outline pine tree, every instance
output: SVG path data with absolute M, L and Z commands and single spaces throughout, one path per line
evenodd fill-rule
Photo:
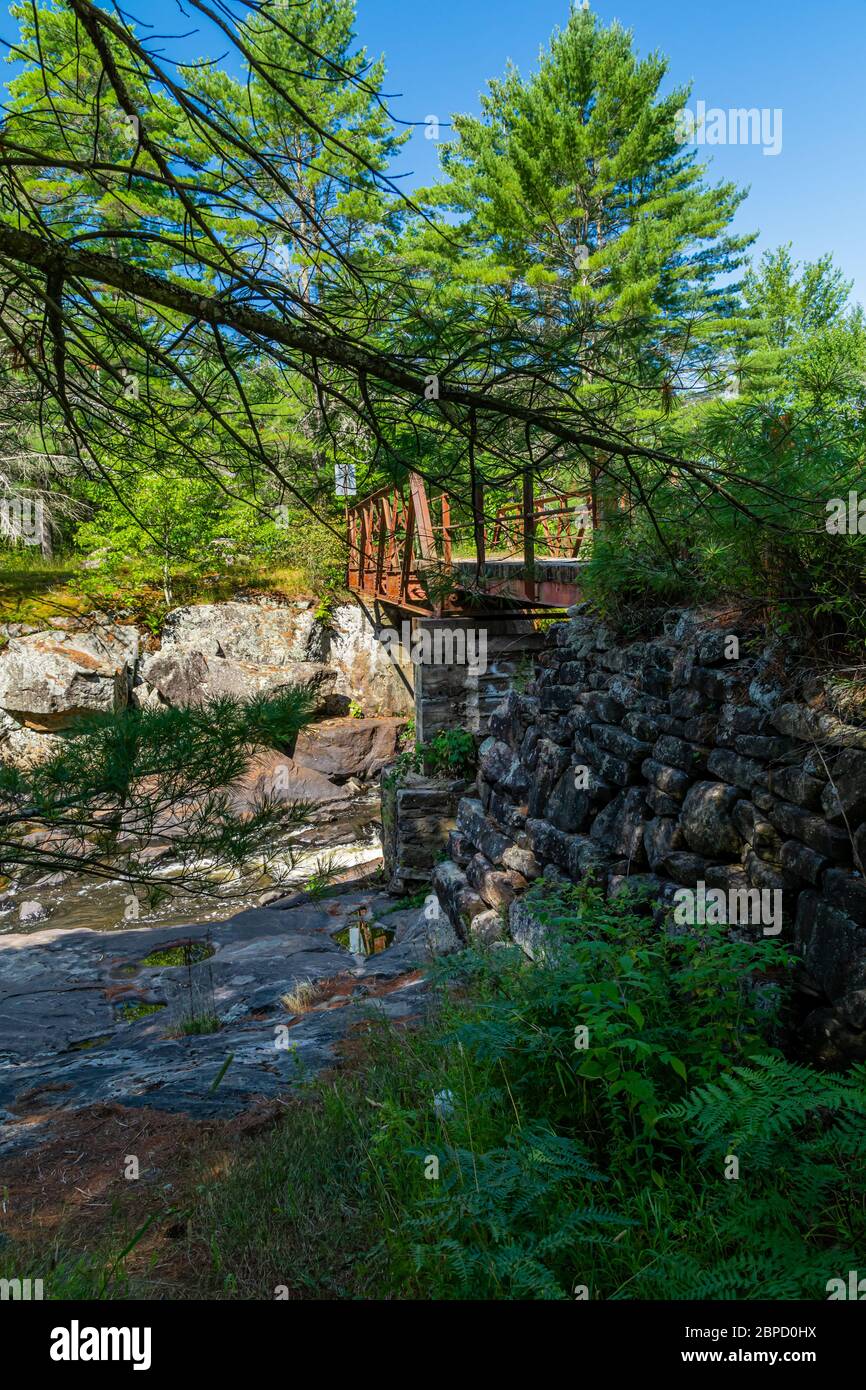
M 546 347 L 572 348 L 572 360 L 563 364 L 562 373 L 573 385 L 576 365 L 587 381 L 614 371 L 642 381 L 649 366 L 654 390 L 691 382 L 686 368 L 704 369 L 716 354 L 718 336 L 737 308 L 736 285 L 718 283 L 737 269 L 751 237 L 730 232 L 731 221 L 744 196 L 730 184 L 709 185 L 694 153 L 680 143 L 678 116 L 689 96 L 685 87 L 660 95 L 668 63 L 658 52 L 641 59 L 635 53 L 631 34 L 615 23 L 606 29 L 592 12 L 577 7 L 540 55 L 538 70 L 526 80 L 512 67 L 488 85 L 480 117 L 456 115 L 454 139 L 443 148 L 442 163 L 447 182 L 431 192 L 431 201 L 459 220 L 459 235 L 446 242 L 424 234 L 419 241 L 428 263 L 450 258 L 459 279 L 497 285 L 508 308 L 544 325 Z
M 856 404 L 862 403 L 864 371 L 866 367 L 866 334 L 862 309 L 850 303 L 851 284 L 828 253 L 811 262 L 796 263 L 790 243 L 765 252 L 757 264 L 750 267 L 742 283 L 746 319 L 738 346 L 737 370 L 742 393 L 790 406 L 798 396 L 818 397 L 825 402 L 856 398 Z

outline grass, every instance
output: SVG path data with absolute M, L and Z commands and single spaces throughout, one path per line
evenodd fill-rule
M 166 1007 L 163 1003 L 151 1003 L 143 1001 L 138 1001 L 120 1004 L 116 1012 L 124 1023 L 130 1023 L 159 1012 Z
M 303 891 L 307 893 L 313 902 L 320 901 L 327 893 L 329 889 L 338 878 L 342 870 L 339 859 L 339 855 L 334 851 L 317 859 L 314 871 L 304 885 Z
M 531 891 L 531 902 L 548 931 L 544 955 L 531 965 L 517 948 L 464 953 L 438 966 L 432 1008 L 426 1020 L 397 1027 L 372 1018 L 341 1073 L 304 1082 L 277 1122 L 223 1159 L 206 1147 L 174 1184 L 190 1205 L 183 1244 L 173 1249 L 172 1275 L 178 1297 L 272 1299 L 279 1289 L 298 1299 L 573 1299 L 579 1289 L 592 1299 L 824 1298 L 827 1281 L 856 1266 L 866 1242 L 866 1174 L 859 1159 L 866 1112 L 866 1066 L 836 1077 L 787 1061 L 782 1053 L 791 962 L 777 941 L 730 942 L 721 929 L 673 936 L 636 908 L 542 882 Z M 726 1179 L 730 1154 L 741 1161 L 740 1180 Z
M 157 949 L 150 953 L 141 961 L 141 965 L 147 967 L 168 967 L 187 966 L 198 963 L 211 957 L 215 954 L 215 947 L 199 940 L 161 949 Z
M 157 634 L 167 611 L 185 604 L 224 602 L 241 595 L 261 594 L 287 600 L 309 597 L 315 589 L 306 570 L 296 566 L 239 566 L 223 572 L 203 573 L 199 567 L 179 565 L 171 571 L 172 601 L 166 604 L 160 572 L 131 563 L 110 571 L 85 569 L 79 556 L 65 554 L 49 560 L 32 548 L 0 548 L 0 623 L 19 622 L 34 625 L 48 623 L 53 617 L 82 616 L 94 610 L 129 613 L 140 624 Z
M 176 1030 L 177 1036 L 197 1036 L 213 1034 L 219 1031 L 222 1025 L 218 1016 L 214 1013 L 206 1012 L 207 1013 L 185 1015 L 180 1021 Z
M 431 892 L 429 885 L 411 894 L 407 894 L 402 897 L 392 906 L 385 909 L 382 915 L 387 916 L 399 911 L 420 908 L 424 906 Z
M 516 950 L 464 956 L 452 965 L 433 1019 L 415 1032 L 371 1024 L 361 1068 L 311 1087 L 309 1096 L 215 1183 L 207 1184 L 190 1227 L 194 1248 L 211 1256 L 198 1290 L 207 1297 L 271 1297 L 276 1284 L 287 1284 L 293 1297 L 408 1298 L 572 1298 L 578 1286 L 592 1298 L 824 1297 L 825 1281 L 847 1267 L 866 1234 L 866 1179 L 846 1158 L 862 1147 L 866 1129 L 863 1077 L 857 1074 L 833 1100 L 835 1081 L 784 1062 L 776 1045 L 778 1018 L 763 1011 L 747 980 L 785 981 L 785 957 L 770 942 L 660 941 L 656 926 L 628 914 L 569 900 L 566 936 L 542 965 L 528 966 Z M 734 1143 L 749 1174 L 739 1185 L 725 1180 L 723 1158 Z M 592 1043 L 585 1055 L 575 1044 L 575 1024 L 586 1019 Z
M 40 624 L 56 617 L 82 615 L 94 606 L 89 599 L 71 589 L 70 585 L 79 571 L 78 565 L 67 557 L 51 560 L 22 549 L 0 549 L 0 623 L 19 622 L 30 624 Z
M 456 957 L 440 982 L 434 1016 L 414 1031 L 370 1023 L 361 1066 L 310 1086 L 308 1097 L 202 1193 L 189 1228 L 198 1296 L 271 1297 L 279 1284 L 297 1298 L 404 1298 L 571 1299 L 579 1286 L 592 1298 L 822 1297 L 825 1281 L 847 1267 L 866 1236 L 866 1176 L 851 1169 L 866 1109 L 862 1074 L 837 1081 L 785 1062 L 778 1049 L 780 1013 L 766 1010 L 768 988 L 783 1002 L 788 964 L 778 944 L 666 938 L 648 918 L 574 896 L 548 906 L 552 946 L 547 959 L 531 967 L 516 949 Z M 726 1182 L 723 1160 L 732 1143 L 743 1158 L 746 1181 Z M 577 1023 L 586 1023 L 592 1044 L 585 1053 L 575 1045 Z
M 300 1014 L 308 1011 L 318 1000 L 320 993 L 320 987 L 311 980 L 307 979 L 298 982 L 292 990 L 281 996 L 280 1001 L 289 1013 Z

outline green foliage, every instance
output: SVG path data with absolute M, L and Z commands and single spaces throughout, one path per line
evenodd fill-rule
M 336 881 L 339 876 L 341 869 L 337 855 L 332 853 L 322 857 L 317 861 L 315 869 L 305 884 L 304 890 L 310 897 L 312 901 L 317 901 L 323 898 L 332 884 Z
M 454 728 L 440 731 L 434 738 L 418 746 L 418 757 L 421 770 L 430 776 L 467 778 L 474 775 L 477 764 L 477 747 L 473 735 L 464 729 Z
M 197 941 L 189 941 L 170 947 L 155 950 L 147 955 L 140 963 L 146 967 L 157 967 L 190 966 L 208 958 L 214 954 L 214 949 L 205 942 Z
M 676 935 L 660 931 L 651 918 L 631 913 L 627 907 L 602 902 L 592 890 L 564 888 L 552 893 L 543 880 L 522 900 L 548 931 L 542 959 L 529 971 L 514 954 L 496 969 L 487 957 L 469 958 L 459 969 L 480 972 L 474 986 L 483 990 L 471 1022 L 457 1032 L 460 1041 L 488 1059 L 508 1064 L 509 1084 L 516 1097 L 527 1087 L 549 1095 L 545 1115 L 555 1125 L 572 1123 L 576 1112 L 603 1120 L 605 1135 L 616 1138 L 618 1165 L 628 1170 L 652 1149 L 658 1117 L 685 1087 L 715 1075 L 736 1055 L 747 1056 L 763 1045 L 767 1020 L 757 1005 L 749 983 L 757 970 L 782 969 L 784 954 L 773 944 L 728 941 L 723 927 Z M 587 1029 L 588 1048 L 576 1047 L 576 1028 Z
M 401 749 L 392 765 L 386 785 L 403 780 L 408 773 L 415 772 L 433 777 L 469 779 L 474 776 L 477 765 L 478 752 L 475 739 L 469 731 L 458 728 L 442 730 L 432 739 L 423 744 L 415 740 L 415 722 L 412 718 L 403 736 Z
M 827 345 L 827 338 L 809 340 L 798 359 L 793 351 L 785 355 L 791 394 L 780 388 L 775 398 L 759 393 L 676 408 L 667 421 L 668 448 L 682 458 L 718 458 L 721 491 L 698 499 L 684 467 L 655 489 L 655 516 L 641 506 L 637 487 L 632 488 L 629 508 L 608 515 L 604 532 L 596 536 L 583 582 L 587 593 L 605 615 L 626 625 L 634 618 L 649 626 L 671 603 L 725 598 L 754 600 L 770 610 L 775 620 L 806 635 L 848 645 L 861 654 L 866 636 L 866 612 L 862 600 L 866 570 L 866 534 L 833 534 L 826 528 L 833 498 L 847 501 L 850 491 L 866 498 L 866 419 L 862 410 L 863 388 L 857 334 L 836 328 L 848 368 L 832 386 L 830 369 L 824 386 L 800 371 L 802 362 L 814 362 Z
M 136 1296 L 138 1292 L 132 1290 L 125 1264 L 154 1224 L 156 1217 L 150 1216 L 129 1236 L 124 1238 L 120 1248 L 112 1247 L 103 1239 L 98 1249 L 76 1254 L 56 1243 L 48 1254 L 38 1249 L 23 1248 L 17 1241 L 8 1250 L 0 1247 L 0 1277 L 12 1280 L 27 1278 L 42 1280 L 44 1297 L 50 1301 L 120 1300 Z M 163 1215 L 166 1222 L 177 1213 L 170 1209 Z
M 788 1062 L 771 1046 L 779 1027 L 778 1009 L 787 989 L 788 961 L 778 942 L 732 942 L 720 931 L 670 933 L 627 905 L 603 902 L 594 894 L 541 882 L 529 900 L 547 930 L 544 950 L 533 965 L 516 949 L 461 954 L 440 967 L 439 1013 L 411 1037 L 373 1030 L 362 1074 L 311 1088 L 311 1102 L 224 1182 L 209 1188 L 194 1237 L 219 1250 L 215 1279 L 231 1269 L 248 1297 L 265 1289 L 303 1231 L 312 1297 L 335 1285 L 328 1255 L 338 1230 L 347 1233 L 353 1253 L 340 1265 L 338 1283 L 400 1297 L 566 1299 L 584 1285 L 592 1298 L 822 1298 L 829 1279 L 854 1266 L 866 1234 L 866 1175 L 858 1162 L 866 1107 L 863 1065 L 841 1078 Z M 739 1180 L 725 1178 L 726 1158 L 733 1153 L 742 1161 Z M 580 1026 L 588 1028 L 588 1047 L 576 1046 Z
M 118 1006 L 117 1013 L 119 1018 L 125 1023 L 135 1022 L 142 1018 L 158 1013 L 166 1006 L 162 1003 L 141 1001 L 133 1002 L 123 1002 Z
M 62 536 L 97 568 L 79 580 L 79 592 L 101 607 L 126 607 L 155 632 L 165 608 L 219 581 L 288 566 L 302 570 L 308 591 L 328 595 L 341 582 L 343 517 L 333 486 L 334 463 L 356 465 L 361 492 L 419 468 L 433 493 L 441 483 L 452 494 L 455 549 L 471 538 L 470 484 L 483 481 L 489 512 L 512 498 L 522 467 L 542 469 L 546 486 L 592 489 L 610 534 L 596 543 L 586 584 L 601 609 L 615 618 L 682 599 L 737 595 L 772 603 L 786 622 L 832 638 L 845 626 L 858 647 L 865 636 L 863 536 L 826 538 L 825 503 L 853 488 L 863 494 L 865 331 L 847 282 L 828 254 L 798 266 L 788 246 L 767 253 L 738 280 L 752 237 L 732 230 L 744 195 L 730 183 L 712 184 L 695 151 L 681 143 L 678 115 L 690 92 L 670 83 L 663 55 L 637 53 L 632 33 L 575 5 L 528 75 L 511 68 L 489 82 L 478 116 L 457 115 L 442 154 L 441 180 L 407 207 L 385 177 L 406 138 L 386 113 L 384 61 L 358 46 L 353 0 L 303 0 L 286 15 L 267 5 L 237 24 L 237 65 L 206 61 L 188 68 L 173 93 L 148 67 L 143 50 L 125 44 L 120 20 L 99 32 L 121 71 L 147 140 L 136 141 L 93 37 L 64 5 L 12 6 L 19 31 L 6 115 L 7 146 L 33 154 L 17 164 L 0 222 L 112 256 L 199 295 L 232 286 L 279 321 L 415 364 L 528 413 L 521 429 L 440 409 L 433 396 L 395 404 L 378 379 L 235 329 L 216 330 L 170 306 L 142 313 L 142 297 L 92 281 L 92 298 L 61 292 L 65 329 L 62 380 L 43 390 L 41 370 L 0 367 L 5 421 L 37 488 L 56 477 Z M 25 277 L 10 277 L 5 313 L 10 341 L 34 352 L 29 326 L 45 308 Z M 427 557 L 421 583 L 435 603 L 452 596 L 455 578 Z M 551 415 L 600 442 L 575 448 L 551 430 Z M 603 442 L 634 445 L 627 459 L 607 450 Z
M 660 53 L 638 58 L 631 33 L 615 22 L 606 27 L 593 12 L 575 8 L 541 51 L 537 70 L 525 78 L 512 66 L 481 95 L 481 116 L 457 115 L 454 138 L 442 147 L 444 182 L 430 192 L 430 203 L 460 216 L 460 243 L 440 243 L 425 231 L 419 241 L 430 266 L 448 264 L 442 300 L 454 315 L 467 287 L 490 304 L 491 352 L 515 315 L 526 312 L 542 323 L 553 369 L 568 391 L 597 402 L 601 377 L 628 378 L 650 392 L 666 371 L 703 363 L 736 305 L 736 283 L 721 288 L 717 278 L 738 268 L 751 237 L 732 235 L 729 225 L 744 196 L 731 185 L 709 186 L 694 154 L 678 140 L 678 115 L 689 94 L 682 86 L 663 93 L 667 65 Z
M 443 1296 L 454 1298 L 504 1298 L 563 1299 L 569 1295 L 557 1273 L 577 1245 L 610 1243 L 625 1228 L 622 1216 L 594 1203 L 591 1186 L 605 1180 L 588 1163 L 579 1145 L 540 1122 L 524 1124 L 519 1132 L 509 1134 L 503 1144 L 477 1154 L 470 1148 L 445 1149 L 440 1156 L 446 1171 L 431 1196 L 419 1203 L 409 1230 L 415 1270 Z M 430 1158 L 419 1149 L 411 1152 L 419 1165 Z M 575 1206 L 575 1192 L 583 1193 L 583 1205 Z
M 265 792 L 239 811 L 231 787 L 246 773 L 258 749 L 290 747 L 311 713 L 310 693 L 299 687 L 273 697 L 259 696 L 245 704 L 224 697 L 197 708 L 158 708 L 92 715 L 77 722 L 51 757 L 29 768 L 0 766 L 0 860 L 4 873 L 11 866 L 63 869 L 161 887 L 160 866 L 146 853 L 156 841 L 170 845 L 175 867 L 172 883 L 192 892 L 213 892 L 220 881 L 244 870 L 256 856 L 276 854 L 277 838 L 305 821 L 306 808 Z M 210 861 L 206 875 L 201 872 L 200 860 Z M 51 836 L 47 845 L 32 832 Z
M 674 932 L 635 907 L 542 880 L 528 901 L 547 933 L 534 963 L 515 947 L 462 954 L 440 963 L 435 973 L 435 1006 L 414 1030 L 390 1028 L 371 1015 L 361 1068 L 346 1068 L 339 1076 L 304 1082 L 284 1121 L 256 1139 L 217 1175 L 205 1160 L 189 1214 L 188 1255 L 198 1296 L 263 1298 L 287 1282 L 294 1298 L 381 1297 L 565 1300 L 585 1286 L 591 1299 L 823 1299 L 829 1282 L 856 1267 L 866 1240 L 866 1172 L 861 1161 L 866 1098 L 866 1064 L 838 1076 L 787 1061 L 778 1050 L 780 1017 L 791 979 L 786 951 L 777 941 L 735 942 L 717 930 Z M 731 1155 L 739 1158 L 739 1177 L 726 1176 Z
M 800 266 L 793 260 L 790 244 L 765 252 L 756 266 L 751 266 L 743 281 L 744 308 L 749 320 L 739 349 L 737 366 L 742 390 L 786 400 L 810 387 L 813 395 L 842 396 L 847 391 L 863 390 L 863 370 L 866 365 L 866 336 L 862 310 L 850 307 L 851 281 L 847 282 L 829 254 Z
M 221 1024 L 219 1017 L 215 1013 L 209 1012 L 186 1015 L 182 1018 L 177 1031 L 180 1036 L 198 1036 L 209 1035 L 219 1031 Z
M 690 1251 L 681 1262 L 667 1254 L 650 1274 L 646 1286 L 669 1296 L 707 1299 L 745 1296 L 769 1298 L 826 1297 L 827 1280 L 855 1267 L 866 1233 L 866 1175 L 862 1161 L 866 1106 L 866 1064 L 856 1064 L 847 1076 L 825 1074 L 772 1055 L 755 1058 L 750 1065 L 735 1067 L 714 1082 L 698 1087 L 664 1119 L 687 1126 L 699 1138 L 699 1155 L 709 1194 L 717 1259 L 711 1262 Z M 738 1157 L 739 1178 L 719 1184 L 718 1175 L 729 1154 Z

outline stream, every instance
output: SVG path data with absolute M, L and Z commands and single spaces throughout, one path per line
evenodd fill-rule
M 380 802 L 377 789 L 360 792 L 346 811 L 327 821 L 314 821 L 277 842 L 277 850 L 285 849 L 285 857 L 277 855 L 266 874 L 253 867 L 248 878 L 228 885 L 215 883 L 210 891 L 191 893 L 169 889 L 156 906 L 149 906 L 143 894 L 136 895 L 129 884 L 116 880 L 101 881 L 70 874 L 57 883 L 58 875 L 34 876 L 9 885 L 0 897 L 0 933 L 29 934 L 49 928 L 86 929 L 108 932 L 138 926 L 175 926 L 204 922 L 220 922 L 281 895 L 303 890 L 314 877 L 319 882 L 354 865 L 374 867 L 381 850 Z M 23 904 L 38 904 L 41 911 L 22 921 L 19 915 Z M 166 857 L 164 873 L 169 878 L 173 861 Z

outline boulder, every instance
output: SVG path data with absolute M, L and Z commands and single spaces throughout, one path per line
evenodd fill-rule
M 433 871 L 431 880 L 433 889 L 445 914 L 462 941 L 467 939 L 471 922 L 474 918 L 487 911 L 488 906 L 469 886 L 465 876 L 458 866 L 450 861 L 446 860 L 437 864 Z
M 255 802 L 265 796 L 274 797 L 287 803 L 298 802 L 305 803 L 326 816 L 338 814 L 350 806 L 351 795 L 349 789 L 336 785 L 316 770 L 298 765 L 293 760 L 275 750 L 268 750 L 260 753 L 245 774 L 232 788 L 233 799 L 237 810 L 249 810 Z
M 596 818 L 589 832 L 590 838 L 606 851 L 623 856 L 632 866 L 639 867 L 643 860 L 644 817 L 646 806 L 643 790 L 639 787 L 633 787 L 618 794 Z
M 714 749 L 707 761 L 707 767 L 709 772 L 723 781 L 748 792 L 755 787 L 766 787 L 768 783 L 768 771 L 762 764 L 753 759 L 741 756 L 727 749 Z
M 262 690 L 283 689 L 288 672 L 296 672 L 289 683 L 312 682 L 317 691 L 324 682 L 328 688 L 317 703 L 318 713 L 345 714 L 352 699 L 369 715 L 409 715 L 414 707 L 410 682 L 393 663 L 370 622 L 356 606 L 341 605 L 327 618 L 318 616 L 312 600 L 282 603 L 267 600 L 233 601 L 224 603 L 190 605 L 171 611 L 164 622 L 161 651 L 149 661 L 143 674 L 147 684 L 137 688 L 136 703 L 147 704 L 155 690 L 162 701 L 183 706 L 199 702 L 196 694 L 202 678 L 207 682 L 209 695 L 230 694 L 245 699 Z M 328 671 L 327 681 L 314 673 Z
M 414 673 L 410 657 L 401 645 L 396 654 L 397 665 L 389 653 L 389 647 L 380 640 L 375 629 L 360 607 L 354 604 L 337 606 L 324 628 L 326 647 L 322 657 L 337 673 L 337 693 L 356 700 L 367 715 L 411 715 L 414 711 L 413 681 Z
M 212 698 L 227 696 L 246 701 L 260 694 L 276 695 L 290 689 L 305 687 L 312 694 L 314 713 L 330 713 L 340 698 L 336 697 L 337 673 L 323 664 L 311 662 L 273 665 L 236 660 L 170 644 L 146 660 L 141 669 L 143 687 L 137 687 L 136 702 L 143 703 L 154 690 L 163 703 L 178 707 L 199 706 Z
M 694 888 L 699 882 L 704 881 L 707 873 L 707 862 L 702 856 L 684 851 L 671 851 L 658 862 L 657 867 L 670 879 L 679 884 Z
M 832 1003 L 849 990 L 863 987 L 866 968 L 866 934 L 846 913 L 808 891 L 801 894 L 798 906 L 796 928 L 797 943 L 803 954 L 807 971 Z
M 62 736 L 38 732 L 20 723 L 4 711 L 0 710 L 0 760 L 19 767 L 32 766 L 48 758 L 55 752 L 62 742 Z
M 866 927 L 866 882 L 858 875 L 849 873 L 834 867 L 826 870 L 823 881 L 824 894 L 831 904 L 842 911 L 861 928 Z
M 296 741 L 293 757 L 297 766 L 312 769 L 340 783 L 352 777 L 368 779 L 376 776 L 397 754 L 402 736 L 407 726 L 407 720 L 399 715 L 359 719 L 348 717 L 325 720 L 308 726 L 300 732 Z
M 11 638 L 7 647 L 0 655 L 0 705 L 18 724 L 40 732 L 50 732 L 67 727 L 78 717 L 95 712 L 113 711 L 123 708 L 128 702 L 131 669 L 135 663 L 138 647 L 138 634 L 135 629 L 105 622 L 83 631 L 46 630 Z
M 435 957 L 454 953 L 463 949 L 463 942 L 457 934 L 449 918 L 443 910 L 435 894 L 430 894 L 423 910 L 424 933 L 428 952 Z M 477 916 L 474 920 L 480 920 Z
M 570 761 L 570 750 L 563 747 L 545 738 L 540 738 L 537 748 L 537 759 L 532 786 L 529 797 L 529 816 L 534 817 L 543 817 L 546 813 L 548 802 L 554 786 L 565 771 Z
M 320 659 L 322 655 L 313 605 L 309 600 L 290 605 L 255 602 L 231 601 L 222 603 L 190 605 L 173 610 L 167 615 L 163 625 L 162 650 L 178 648 L 192 649 L 207 657 L 221 657 L 233 661 L 273 667 Z
M 466 869 L 466 878 L 470 887 L 474 889 L 489 907 L 495 909 L 508 906 L 513 899 L 529 885 L 520 873 L 495 869 L 483 854 L 478 853 L 473 856 Z
M 660 764 L 671 766 L 689 774 L 697 774 L 706 769 L 710 749 L 670 735 L 664 735 L 656 741 L 651 753 L 653 759 Z
M 670 853 L 680 848 L 683 843 L 682 833 L 677 820 L 671 817 L 655 817 L 647 822 L 644 828 L 644 845 L 647 859 L 651 869 L 655 870 Z
M 480 753 L 480 768 L 485 779 L 504 794 L 519 801 L 529 789 L 529 780 L 517 754 L 505 743 L 496 739 L 488 739 L 482 746 Z
M 843 750 L 838 756 L 832 768 L 832 781 L 818 791 L 822 793 L 822 803 L 825 814 L 829 819 L 843 820 L 857 825 L 866 815 L 866 752 L 854 748 Z
M 31 925 L 46 919 L 49 915 L 49 909 L 40 902 L 35 900 L 29 900 L 20 903 L 18 911 L 19 922 L 23 925 Z
M 471 941 L 475 944 L 487 945 L 493 942 L 502 940 L 507 936 L 504 913 L 494 908 L 475 916 L 471 921 L 469 931 Z
M 845 723 L 832 714 L 792 702 L 781 705 L 771 716 L 771 723 L 782 735 L 808 743 L 816 743 L 824 747 L 866 749 L 866 729 Z
M 831 859 L 849 860 L 852 855 L 852 840 L 846 828 L 832 826 L 819 816 L 811 815 L 803 808 L 789 803 L 777 802 L 768 811 L 769 819 L 783 835 L 800 840 L 817 853 Z
M 788 840 L 781 845 L 780 862 L 783 870 L 787 873 L 817 886 L 822 873 L 828 864 L 828 859 L 795 840 Z
M 512 940 L 518 944 L 531 959 L 536 959 L 543 950 L 543 945 L 547 932 L 545 926 L 536 915 L 525 898 L 517 898 L 509 906 L 509 932 Z
M 599 778 L 595 771 L 587 765 L 576 761 L 568 766 L 550 791 L 544 817 L 559 829 L 569 833 L 584 829 L 598 796 Z M 587 770 L 580 774 L 582 784 L 578 786 L 578 770 L 582 766 Z
M 826 785 L 816 778 L 810 776 L 800 767 L 770 768 L 769 781 L 769 788 L 773 795 L 784 801 L 792 803 L 811 810 L 820 810 L 822 794 Z M 866 760 L 866 755 L 856 755 Z

